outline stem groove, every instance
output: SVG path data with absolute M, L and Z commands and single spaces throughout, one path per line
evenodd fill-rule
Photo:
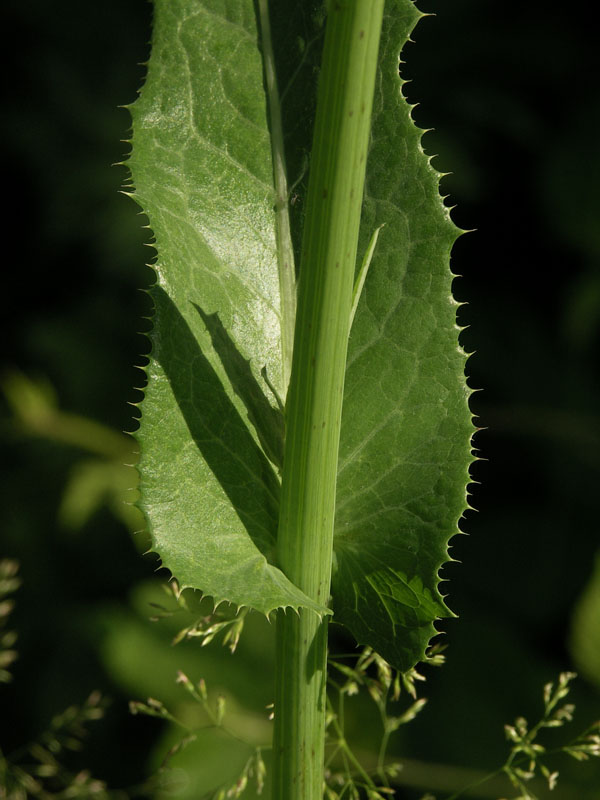
M 310 597 L 326 605 L 330 592 L 337 467 L 346 355 L 371 114 L 384 0 L 335 0 L 330 3 L 319 87 L 301 262 L 291 375 L 286 412 L 286 438 L 278 537 L 278 560 L 287 577 Z M 277 621 L 277 679 L 275 697 L 274 772 L 273 800 L 320 800 L 323 790 L 324 735 L 327 641 L 327 621 L 306 609 L 297 615 L 280 612 Z

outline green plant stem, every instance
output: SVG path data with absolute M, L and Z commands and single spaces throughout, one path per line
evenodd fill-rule
M 286 412 L 286 439 L 278 537 L 278 558 L 284 573 L 308 595 L 323 605 L 328 602 L 330 589 L 337 466 L 343 389 L 357 247 L 373 95 L 384 0 L 336 0 L 330 3 L 319 88 L 301 261 L 291 377 Z M 306 609 L 298 614 L 280 612 L 277 621 L 277 671 L 275 698 L 274 772 L 273 800 L 320 800 L 323 789 L 324 734 L 327 640 L 327 620 Z

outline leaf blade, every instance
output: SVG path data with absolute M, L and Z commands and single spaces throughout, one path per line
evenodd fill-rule
M 132 111 L 135 144 L 129 163 L 136 189 L 135 197 L 148 214 L 158 250 L 157 283 L 150 291 L 156 307 L 139 443 L 142 504 L 156 551 L 182 585 L 201 589 L 216 600 L 250 606 L 266 614 L 279 607 L 312 607 L 320 613 L 326 611 L 309 600 L 272 564 L 278 513 L 279 478 L 263 447 L 269 439 L 271 455 L 281 431 L 276 429 L 279 412 L 265 396 L 260 371 L 266 367 L 270 379 L 281 392 L 282 370 L 271 156 L 256 20 L 252 0 L 229 4 L 208 0 L 156 0 L 152 55 L 144 88 Z
M 451 615 L 438 589 L 438 570 L 448 559 L 448 540 L 458 532 L 457 521 L 464 511 L 472 428 L 464 370 L 466 356 L 459 347 L 455 302 L 451 295 L 450 248 L 459 234 L 439 196 L 439 176 L 421 149 L 421 133 L 410 118 L 410 107 L 401 96 L 397 57 L 420 15 L 410 0 L 388 0 L 380 51 L 380 87 L 374 112 L 371 150 L 369 154 L 361 236 L 365 247 L 374 229 L 383 224 L 350 336 L 341 437 L 335 546 L 336 560 L 332 591 L 335 620 L 348 626 L 359 642 L 369 644 L 394 665 L 406 671 L 423 658 L 430 639 L 435 633 L 434 620 Z
M 153 62 L 143 96 L 133 110 L 136 146 L 145 157 L 131 161 L 139 199 L 150 214 L 159 252 L 157 287 L 152 290 L 158 307 L 140 441 L 143 501 L 158 551 L 183 585 L 192 585 L 216 597 L 268 611 L 280 606 L 311 605 L 273 564 L 278 508 L 277 443 L 282 437 L 276 405 L 260 375 L 264 367 L 276 393 L 283 396 L 278 283 L 271 151 L 254 5 L 248 0 L 228 4 L 222 0 L 157 0 Z M 437 618 L 450 615 L 438 590 L 438 569 L 448 558 L 447 544 L 464 509 L 472 427 L 463 372 L 466 357 L 459 347 L 448 259 L 458 233 L 439 197 L 439 177 L 422 152 L 420 137 L 400 92 L 397 55 L 419 16 L 411 0 L 387 0 L 381 55 L 381 71 L 361 228 L 362 253 L 374 231 L 383 224 L 350 335 L 338 477 L 333 604 L 337 620 L 403 670 L 423 658 Z M 299 258 L 323 12 L 284 1 L 270 9 L 278 71 L 290 200 L 291 236 Z M 183 86 L 157 85 L 167 71 L 189 77 Z M 183 510 L 172 500 L 181 493 L 191 498 Z M 200 552 L 207 563 L 199 565 L 186 549 Z M 199 369 L 186 372 L 182 351 Z M 185 155 L 192 138 L 201 156 Z M 155 139 L 157 134 L 170 136 L 168 148 Z M 153 195 L 152 184 L 162 186 L 162 197 Z M 177 376 L 168 364 L 180 361 Z M 171 430 L 161 429 L 166 413 Z M 245 567 L 236 575 L 239 554 Z

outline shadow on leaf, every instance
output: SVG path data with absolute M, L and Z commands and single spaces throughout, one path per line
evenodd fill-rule
M 208 314 L 199 306 L 194 303 L 194 306 L 200 315 L 211 337 L 213 347 L 225 370 L 234 391 L 246 407 L 249 419 L 255 429 L 264 452 L 277 467 L 281 468 L 283 460 L 284 419 L 280 410 L 272 407 L 251 371 L 250 362 L 241 355 L 219 318 L 218 313 Z
M 190 327 L 174 303 L 162 288 L 155 286 L 151 291 L 155 304 L 155 324 L 163 333 L 155 343 L 153 355 L 164 371 L 190 433 L 203 458 L 218 481 L 257 548 L 272 564 L 275 548 L 280 488 L 273 467 L 251 434 L 247 425 L 228 395 L 218 375 L 202 351 Z M 248 415 L 265 414 L 266 398 L 257 398 L 255 393 L 261 391 L 250 372 L 249 367 L 235 347 L 216 315 L 207 315 L 196 306 L 207 326 L 235 390 L 246 404 L 251 393 L 253 402 Z M 247 385 L 248 374 L 255 385 Z

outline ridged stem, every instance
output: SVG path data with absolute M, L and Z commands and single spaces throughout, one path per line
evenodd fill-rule
M 330 591 L 337 466 L 344 378 L 358 236 L 370 127 L 370 121 L 384 0 L 330 0 L 318 96 L 301 261 L 291 377 L 286 408 L 286 438 L 278 538 L 278 560 L 286 575 L 310 597 L 326 605 Z M 327 638 L 327 621 L 304 609 L 300 614 L 279 612 L 277 623 L 277 678 L 275 700 L 274 775 L 273 800 L 321 800 L 323 792 L 323 771 Z

